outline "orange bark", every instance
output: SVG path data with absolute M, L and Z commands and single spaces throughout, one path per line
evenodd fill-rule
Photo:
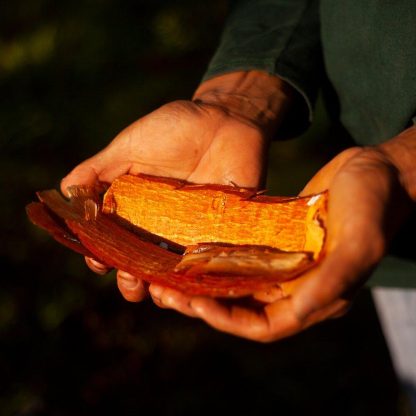
M 172 179 L 163 179 L 142 175 L 137 176 L 125 175 L 115 180 L 104 196 L 103 205 L 103 213 L 114 214 L 132 224 L 167 240 L 183 246 L 187 246 L 200 243 L 223 243 L 241 245 L 259 245 L 271 247 L 286 251 L 309 251 L 317 258 L 322 249 L 324 238 L 324 229 L 322 225 L 326 207 L 326 194 L 304 197 L 286 198 L 257 195 L 255 191 L 230 186 L 212 185 L 192 185 Z
M 318 217 L 324 215 L 326 201 L 323 194 L 299 198 L 287 198 L 256 195 L 255 191 L 230 186 L 210 185 L 191 185 L 172 179 L 162 180 L 143 175 L 138 176 L 124 175 L 114 181 L 103 198 L 103 213 L 114 214 L 135 225 L 174 243 L 184 246 L 201 243 L 214 243 L 218 242 L 232 244 L 260 245 L 272 247 L 287 251 L 311 251 L 315 258 L 321 251 L 324 238 L 324 230 Z
M 321 254 L 325 235 L 326 193 L 302 198 L 287 198 L 258 196 L 254 191 L 229 186 L 209 185 L 192 185 L 176 180 L 139 175 L 138 177 L 124 176 L 114 182 L 105 195 L 103 205 L 96 192 L 80 187 L 74 187 L 71 199 L 66 201 L 57 191 L 45 191 L 37 193 L 41 203 L 32 203 L 27 208 L 28 215 L 34 223 L 50 232 L 56 240 L 79 253 L 93 257 L 109 266 L 124 270 L 148 282 L 155 282 L 191 295 L 202 295 L 216 297 L 240 297 L 276 287 L 279 283 L 298 276 L 316 264 Z M 181 247 L 188 246 L 185 257 L 157 245 L 162 241 Z

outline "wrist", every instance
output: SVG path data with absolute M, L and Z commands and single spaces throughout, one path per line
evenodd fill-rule
M 292 87 L 278 77 L 269 74 L 265 72 L 252 70 L 254 71 L 240 71 L 218 76 L 202 83 L 195 92 L 193 98 L 194 102 L 218 107 L 225 111 L 230 115 L 244 122 L 259 128 L 268 135 L 274 134 L 278 128 L 292 104 L 295 98 L 296 94 Z
M 397 136 L 379 145 L 378 147 L 397 169 L 399 174 L 402 185 L 412 200 L 416 202 L 416 126 L 412 126 Z

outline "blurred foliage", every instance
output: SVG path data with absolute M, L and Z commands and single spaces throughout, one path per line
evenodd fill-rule
M 81 258 L 55 243 L 26 220 L 24 206 L 33 199 L 36 190 L 58 187 L 60 179 L 78 162 L 99 150 L 121 129 L 134 120 L 169 100 L 190 97 L 198 83 L 219 38 L 227 7 L 225 1 L 197 2 L 193 1 L 87 0 L 82 2 L 42 0 L 17 0 L 0 3 L 0 203 L 2 284 L 0 296 L 1 372 L 0 415 L 64 415 L 153 413 L 167 415 L 210 414 L 219 410 L 243 415 L 278 411 L 285 415 L 364 414 L 395 414 L 396 398 L 395 382 L 379 326 L 369 297 L 364 293 L 349 317 L 320 326 L 291 339 L 270 345 L 259 345 L 213 331 L 203 323 L 154 307 L 149 301 L 138 305 L 124 302 L 116 291 L 113 274 L 98 279 L 85 267 Z M 269 187 L 276 193 L 291 194 L 298 192 L 309 177 L 329 157 L 321 140 L 331 128 L 324 111 L 319 110 L 312 131 L 298 139 L 273 145 Z

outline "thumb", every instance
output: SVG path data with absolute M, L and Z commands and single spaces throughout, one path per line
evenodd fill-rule
M 107 147 L 92 157 L 86 160 L 77 166 L 66 176 L 61 180 L 61 190 L 64 195 L 69 196 L 68 187 L 75 185 L 81 185 L 94 186 L 98 181 L 110 183 L 116 178 L 124 174 L 129 172 L 131 166 L 131 162 L 122 158 L 119 152 L 115 152 L 111 147 Z
M 60 185 L 61 191 L 64 195 L 68 197 L 70 196 L 68 190 L 69 187 L 75 185 L 86 185 L 93 186 L 98 180 L 99 174 L 93 164 L 87 163 L 89 161 L 85 161 L 72 170 L 68 175 L 63 178 Z
M 353 147 L 345 150 L 340 153 L 331 160 L 320 169 L 310 180 L 299 194 L 299 196 L 306 196 L 314 193 L 318 193 L 323 191 L 329 189 L 333 180 L 335 176 L 342 167 L 352 158 L 362 151 L 360 147 Z
M 315 271 L 311 271 L 311 276 L 301 285 L 297 289 L 293 294 L 292 300 L 295 313 L 300 320 L 304 320 L 310 315 L 340 300 L 350 301 L 358 289 L 370 274 L 376 262 L 370 261 L 363 255 L 358 255 L 347 248 L 339 246 L 332 253 L 328 253 L 320 266 Z

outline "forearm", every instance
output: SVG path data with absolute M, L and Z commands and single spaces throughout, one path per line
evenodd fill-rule
M 255 1 L 245 0 L 234 0 L 232 4 L 219 46 L 208 67 L 203 80 L 239 71 L 262 71 L 267 74 L 273 74 L 288 83 L 297 93 L 297 102 L 291 111 L 287 113 L 284 122 L 278 121 L 280 127 L 277 139 L 285 139 L 295 137 L 304 132 L 309 126 L 312 119 L 313 107 L 321 81 L 323 72 L 323 66 L 321 50 L 320 35 L 319 0 L 259 0 Z
M 278 77 L 262 71 L 253 70 L 251 71 L 240 71 L 229 73 L 215 77 L 203 82 L 198 88 L 195 93 L 193 99 L 197 103 L 202 103 L 219 107 L 238 119 L 261 129 L 266 135 L 271 136 L 277 131 L 285 116 L 294 103 L 298 98 L 298 93 L 288 84 Z

